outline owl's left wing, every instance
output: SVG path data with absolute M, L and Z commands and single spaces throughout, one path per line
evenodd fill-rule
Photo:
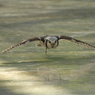
M 59 40 L 62 39 L 68 40 L 75 43 L 86 46 L 87 47 L 95 49 L 95 46 L 92 45 L 88 43 L 84 42 L 80 40 L 78 40 L 68 36 L 61 35 L 59 38 Z

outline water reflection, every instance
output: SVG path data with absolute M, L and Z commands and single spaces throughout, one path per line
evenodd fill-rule
M 37 69 L 38 75 L 46 81 L 52 82 L 56 83 L 61 81 L 61 77 L 58 71 L 57 70 L 53 70 L 53 69 L 48 67 L 42 66 L 43 67 L 38 67 Z
M 2 82 L 0 83 L 3 88 L 6 87 L 6 88 L 10 88 L 10 92 L 13 93 L 17 93 L 14 95 L 20 95 L 18 94 L 23 95 L 21 94 L 26 95 L 59 95 L 57 94 L 63 95 L 64 92 L 66 94 L 64 95 L 68 95 L 69 92 L 64 88 L 58 87 L 51 85 L 43 83 L 41 79 L 38 77 L 33 75 L 33 73 L 31 72 L 28 73 L 27 71 L 19 71 L 12 68 L 13 69 L 9 68 L 5 69 L 6 68 L 0 68 L 0 80 L 2 80 Z M 39 70 L 37 71 L 40 71 L 40 67 Z

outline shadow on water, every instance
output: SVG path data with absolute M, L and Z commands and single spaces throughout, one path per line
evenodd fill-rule
M 1 63 L 1 67 L 3 65 L 7 66 L 5 65 L 13 66 L 17 66 L 17 64 L 19 68 L 20 65 L 25 66 L 29 66 L 27 65 L 31 66 L 29 65 L 33 66 L 46 65 L 54 64 L 53 65 L 61 64 L 60 65 L 64 64 L 63 65 L 69 64 L 67 65 L 75 63 L 78 65 L 79 64 L 80 65 L 84 63 L 85 64 L 87 63 L 87 64 L 90 62 L 94 62 L 94 54 L 90 55 L 84 56 L 80 54 L 79 55 L 73 54 L 74 55 L 70 54 L 72 55 L 66 55 L 62 54 L 64 55 L 60 54 L 62 55 L 47 55 L 49 56 L 45 55 L 46 56 L 42 55 L 40 56 L 42 57 L 38 57 L 41 55 L 37 56 L 37 58 L 33 59 L 29 54 L 29 61 L 28 59 L 28 55 L 27 55 L 23 57 L 23 60 L 22 61 L 18 60 L 16 61 L 12 61 L 12 58 L 10 62 L 10 59 L 8 62 L 8 58 L 9 60 L 11 56 L 5 59 L 5 57 L 2 57 L 2 54 L 1 57 L 1 59 L 6 61 L 2 63 L 3 62 L 1 62 L 2 64 Z M 27 57 L 26 61 L 24 58 L 26 58 L 26 56 L 27 56 Z M 14 56 L 13 58 L 15 58 Z M 87 62 L 85 63 L 83 62 Z M 82 61 L 79 61 L 80 60 Z
M 6 62 L 1 64 L 3 65 L 0 65 L 0 67 L 8 68 L 12 68 L 16 69 L 20 71 L 36 71 L 36 67 L 37 67 L 42 63 L 44 62 L 42 61 L 30 61 L 26 62 Z
M 7 88 L 6 87 L 4 88 L 0 87 L 0 95 L 26 95 L 24 94 L 19 94 L 12 92 Z

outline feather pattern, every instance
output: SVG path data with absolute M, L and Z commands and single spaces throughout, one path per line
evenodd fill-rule
M 85 46 L 90 48 L 95 49 L 95 46 L 92 45 L 87 43 L 73 38 L 68 36 L 62 36 L 64 35 L 60 36 L 60 39 L 65 39 L 78 44 Z
M 40 38 L 36 37 L 35 38 L 31 38 L 23 41 L 10 47 L 0 53 L 4 53 L 16 47 L 26 43 L 26 42 L 37 41 L 35 40 L 40 40 Z
M 46 36 L 38 37 L 31 38 L 23 41 L 10 47 L 0 53 L 4 53 L 16 47 L 26 43 L 26 42 L 39 41 L 39 42 L 38 46 L 42 46 L 46 47 L 46 55 L 47 53 L 47 49 L 56 48 L 59 44 L 59 40 L 64 39 L 78 44 L 83 45 L 90 48 L 95 49 L 95 46 L 89 44 L 80 40 L 78 40 L 74 38 L 67 36 L 62 35 L 60 36 L 53 36 L 49 35 L 51 36 L 47 35 Z

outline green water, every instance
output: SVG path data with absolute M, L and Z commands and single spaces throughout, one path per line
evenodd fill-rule
M 90 49 L 64 40 L 60 40 L 60 44 L 56 49 L 52 49 L 48 50 L 48 56 L 45 55 L 45 48 L 43 47 L 38 47 L 36 46 L 37 42 L 26 43 L 26 44 L 15 48 L 4 54 L 0 54 L 0 95 L 94 95 L 95 93 L 95 68 L 95 51 L 94 49 Z M 46 35 L 65 35 L 73 37 L 77 39 L 82 40 L 95 46 L 95 1 L 93 0 L 85 1 L 87 0 L 47 0 L 49 1 L 43 0 L 0 0 L 0 51 L 2 51 L 10 46 L 32 37 Z

